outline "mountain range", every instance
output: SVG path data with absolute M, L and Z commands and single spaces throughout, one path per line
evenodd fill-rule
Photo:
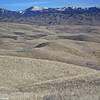
M 80 26 L 80 24 L 84 25 L 82 24 L 95 25 L 100 25 L 100 8 L 95 7 L 85 8 L 74 8 L 70 7 L 54 8 L 41 7 L 35 6 L 31 6 L 33 7 L 30 7 L 24 10 L 18 11 L 13 11 L 1 8 L 0 9 L 0 22 L 9 22 L 26 23 L 30 24 L 47 25 L 51 25 L 68 24 L 79 24 Z

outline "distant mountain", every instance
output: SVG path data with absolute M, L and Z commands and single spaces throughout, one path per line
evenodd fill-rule
M 43 7 L 33 6 L 31 7 L 30 7 L 22 11 L 12 11 L 4 9 L 1 8 L 0 11 L 0 21 L 3 22 L 1 21 L 7 22 L 11 22 L 26 23 L 31 24 L 46 25 L 63 24 L 81 24 L 96 25 L 100 25 L 100 8 L 94 7 L 86 8 L 82 9 L 84 8 L 73 8 L 69 7 L 55 8 L 49 8 Z
M 34 6 L 30 7 L 20 12 L 22 15 L 27 16 L 32 16 L 36 14 L 38 14 L 45 11 L 45 10 L 49 10 L 47 9 L 49 8 L 45 7 Z
M 25 10 L 28 11 L 42 11 L 49 8 L 45 7 L 41 7 L 37 6 L 33 6 Z
M 6 17 L 15 16 L 18 17 L 16 16 L 20 14 L 16 11 L 7 10 L 2 8 L 0 8 L 0 17 Z

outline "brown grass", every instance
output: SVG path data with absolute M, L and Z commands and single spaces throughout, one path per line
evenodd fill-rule
M 23 24 L 9 23 L 0 23 L 0 80 L 0 98 L 5 97 L 5 98 L 9 98 L 9 100 L 99 100 L 100 96 L 100 71 L 99 73 L 100 67 L 100 27 L 96 26 L 76 25 L 70 25 L 62 26 L 58 25 L 54 26 L 39 26 Z
M 27 58 L 23 58 L 6 56 L 0 56 L 0 80 L 1 78 L 0 85 L 0 93 L 4 93 L 4 95 L 8 95 L 7 97 L 12 99 L 13 97 L 11 94 L 13 94 L 14 95 L 14 100 L 18 100 L 15 98 L 18 98 L 21 94 L 21 96 L 26 99 L 20 99 L 23 100 L 27 100 L 27 97 L 22 94 L 25 93 L 29 93 L 29 99 L 36 98 L 40 98 L 44 100 L 50 98 L 50 100 L 52 100 L 52 97 L 55 100 L 62 98 L 69 98 L 71 94 L 70 93 L 73 92 L 69 89 L 72 89 L 74 94 L 76 96 L 80 96 L 75 91 L 81 92 L 84 94 L 81 94 L 83 97 L 83 95 L 90 96 L 97 91 L 99 91 L 99 83 L 100 73 L 97 71 L 87 68 L 82 68 L 79 66 L 75 66 L 75 65 L 57 62 L 45 60 Z M 85 88 L 89 88 L 89 90 L 87 90 L 88 94 L 88 95 L 84 92 L 86 91 Z M 70 94 L 68 97 L 66 97 L 67 93 L 66 95 L 67 92 Z M 15 96 L 17 92 L 18 93 L 19 93 L 18 97 Z M 30 96 L 35 96 L 34 98 Z M 99 96 L 97 93 L 97 97 Z M 36 99 L 38 100 L 40 99 Z M 60 99 L 62 100 L 64 99 Z M 52 96 L 53 94 L 53 97 Z

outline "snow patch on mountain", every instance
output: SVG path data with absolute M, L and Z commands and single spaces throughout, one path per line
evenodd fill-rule
M 49 9 L 46 7 L 42 7 L 36 6 L 32 6 L 30 10 L 33 11 L 41 11 L 45 9 Z

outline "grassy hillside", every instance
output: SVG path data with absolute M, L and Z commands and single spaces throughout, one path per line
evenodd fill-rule
M 4 55 L 17 56 L 33 58 L 40 59 L 44 59 L 58 61 L 72 64 L 89 67 L 96 69 L 100 69 L 100 46 L 100 28 L 97 26 L 73 25 L 68 26 L 58 26 L 60 25 L 54 26 L 41 26 L 20 24 L 10 23 L 1 23 L 0 26 L 0 55 Z
M 63 63 L 52 61 L 36 59 L 27 58 L 23 58 L 6 56 L 0 56 L 0 80 L 1 78 L 0 85 L 0 94 L 4 93 L 4 97 L 6 94 L 8 99 L 9 98 L 11 100 L 20 100 L 17 98 L 21 98 L 19 96 L 20 94 L 22 99 L 23 100 L 31 100 L 32 98 L 35 100 L 36 98 L 40 98 L 44 100 L 49 100 L 46 98 L 50 98 L 50 100 L 52 100 L 53 97 L 55 99 L 53 100 L 58 100 L 57 97 L 59 100 L 63 100 L 64 99 L 59 99 L 61 98 L 66 98 L 66 99 L 70 97 L 71 94 L 73 99 L 73 94 L 74 94 L 76 99 L 76 97 L 82 92 L 83 94 L 79 95 L 85 96 L 83 95 L 89 96 L 94 95 L 95 92 L 97 97 L 99 97 L 99 93 L 98 92 L 100 87 L 99 84 L 100 73 L 97 71 L 92 69 L 86 68 L 82 68 L 79 66 L 74 65 L 70 64 Z M 88 91 L 88 94 L 85 93 L 85 88 L 87 88 L 90 90 L 86 90 L 87 93 Z M 67 91 L 70 95 L 67 97 L 66 96 L 67 94 L 68 96 Z M 24 93 L 27 94 L 27 93 L 30 95 L 25 95 L 24 97 Z M 17 96 L 15 96 L 18 93 L 19 95 Z M 75 92 L 78 91 L 79 93 Z M 59 95 L 61 97 L 59 98 Z M 12 96 L 13 95 L 14 95 L 14 97 Z M 72 91 L 73 93 L 72 95 Z M 92 98 L 91 100 L 93 100 Z M 34 97 L 31 97 L 32 96 Z
M 9 23 L 0 23 L 0 80 L 0 98 L 2 99 L 13 100 L 99 100 L 100 96 L 100 71 L 99 73 L 100 67 L 100 27 L 96 26 L 76 25 L 70 25 L 62 26 L 58 25 L 50 26 L 40 26 L 23 24 Z

